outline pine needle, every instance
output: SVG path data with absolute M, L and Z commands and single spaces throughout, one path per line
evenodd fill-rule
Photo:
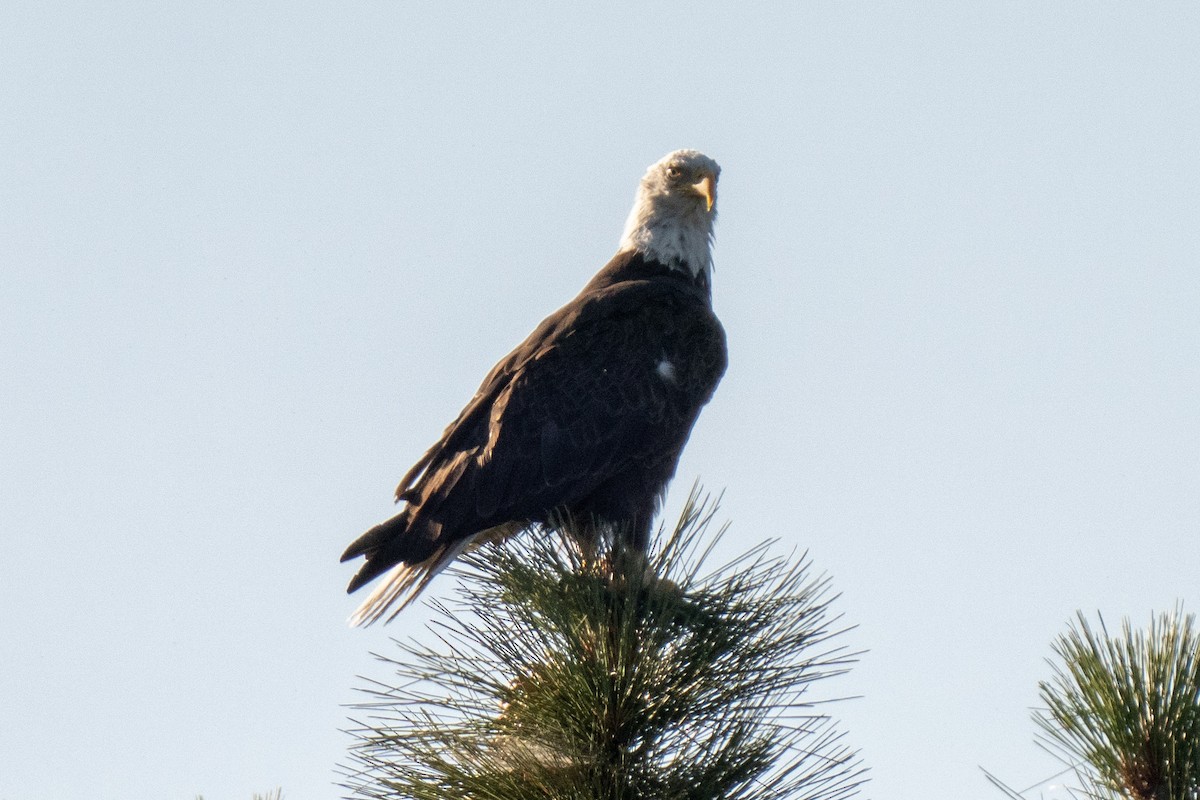
M 840 800 L 854 796 L 866 778 L 857 754 L 806 697 L 810 683 L 844 672 L 856 657 L 835 644 L 828 578 L 811 578 L 809 561 L 789 562 L 760 545 L 732 563 L 704 572 L 715 538 L 707 536 L 717 506 L 694 490 L 675 529 L 659 535 L 647 560 L 631 558 L 609 542 L 583 553 L 570 536 L 531 532 L 498 546 L 487 546 L 465 558 L 455 600 L 435 607 L 430 642 L 402 641 L 398 657 L 379 657 L 395 673 L 392 681 L 371 683 L 358 709 L 368 715 L 350 732 L 356 739 L 343 786 L 359 798 L 430 800 L 784 800 Z
M 1061 664 L 1052 662 L 1053 678 L 1038 687 L 1046 707 L 1033 715 L 1043 734 L 1041 744 L 1067 764 L 1079 765 L 1079 776 L 1090 796 L 1136 800 L 1200 800 L 1200 634 L 1196 629 L 1194 616 L 1176 608 L 1173 614 L 1159 614 L 1145 631 L 1134 631 L 1126 618 L 1118 635 L 1110 634 L 1101 616 L 1098 629 L 1093 628 L 1082 614 L 1053 648 Z

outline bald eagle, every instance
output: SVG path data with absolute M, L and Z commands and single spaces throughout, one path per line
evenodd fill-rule
M 701 152 L 679 149 L 651 166 L 642 179 L 616 255 L 571 301 L 548 317 L 486 376 L 475 395 L 439 439 L 400 480 L 395 499 L 405 504 L 399 514 L 367 531 L 345 550 L 342 561 L 365 555 L 366 561 L 347 587 L 351 593 L 387 571 L 391 571 L 351 618 L 352 624 L 370 624 L 398 603 L 392 617 L 416 597 L 429 581 L 473 543 L 507 537 L 535 524 L 547 525 L 563 513 L 617 539 L 620 545 L 641 553 L 648 545 L 653 517 L 699 413 L 711 397 L 727 366 L 725 334 L 711 307 L 712 243 L 719 165 Z

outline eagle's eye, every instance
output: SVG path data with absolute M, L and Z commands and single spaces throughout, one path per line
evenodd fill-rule
M 666 173 L 669 178 L 673 180 L 678 180 L 682 175 L 682 168 L 677 165 L 671 165 L 667 167 Z

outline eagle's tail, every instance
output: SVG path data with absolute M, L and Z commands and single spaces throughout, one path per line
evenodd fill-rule
M 343 563 L 359 556 L 366 556 L 366 561 L 352 579 L 347 589 L 351 593 L 385 572 L 398 563 L 422 561 L 430 555 L 435 548 L 433 538 L 440 531 L 427 529 L 431 526 L 416 524 L 413 507 L 409 506 L 390 519 L 373 527 L 360 536 L 346 548 L 339 560 Z
M 509 522 L 462 537 L 447 536 L 441 524 L 422 517 L 410 506 L 395 517 L 370 529 L 349 546 L 341 558 L 343 562 L 364 554 L 367 560 L 350 582 L 347 591 L 352 593 L 380 575 L 388 573 L 350 618 L 350 625 L 361 626 L 375 622 L 399 602 L 389 616 L 389 620 L 411 603 L 433 579 L 467 548 L 489 541 L 502 540 L 520 531 L 525 523 Z
M 366 626 L 380 619 L 394 604 L 399 603 L 387 618 L 392 619 L 419 595 L 433 578 L 448 566 L 463 550 L 470 540 L 463 539 L 450 545 L 437 548 L 429 558 L 416 563 L 400 563 L 396 565 L 351 616 L 348 623 L 352 626 Z M 350 591 L 357 587 L 352 582 Z
M 375 621 L 401 594 L 410 593 L 405 605 L 421 590 L 432 575 L 422 578 L 434 565 L 438 564 L 447 549 L 437 543 L 441 533 L 441 524 L 420 518 L 413 506 L 408 506 L 401 513 L 369 530 L 349 545 L 341 557 L 342 562 L 364 555 L 366 560 L 347 586 L 348 593 L 352 593 L 381 575 L 390 571 L 389 576 L 367 599 L 351 619 L 353 625 L 363 625 Z

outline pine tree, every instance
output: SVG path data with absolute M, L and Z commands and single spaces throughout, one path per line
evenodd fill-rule
M 625 558 L 609 544 L 589 553 L 556 532 L 529 533 L 500 546 L 486 546 L 464 559 L 456 600 L 435 606 L 432 643 L 398 642 L 399 657 L 382 657 L 397 679 L 367 688 L 370 700 L 358 707 L 372 714 L 351 732 L 356 738 L 344 785 L 358 798 L 432 800 L 770 800 L 840 800 L 856 794 L 865 770 L 826 716 L 816 713 L 805 692 L 812 681 L 843 672 L 854 657 L 833 641 L 828 578 L 809 576 L 809 564 L 771 557 L 766 544 L 715 570 L 703 571 L 717 538 L 705 536 L 717 507 L 693 494 L 673 532 L 660 534 L 647 560 Z
M 1145 632 L 1132 630 L 1128 619 L 1123 621 L 1119 636 L 1111 636 L 1101 617 L 1097 632 L 1080 613 L 1075 624 L 1053 647 L 1063 665 L 1055 667 L 1053 679 L 1040 684 L 1040 695 L 1047 709 L 1035 715 L 1047 745 L 1062 756 L 1087 765 L 1083 778 L 1093 794 L 1136 800 L 1200 800 L 1200 640 L 1193 615 L 1185 615 L 1177 608 L 1173 614 L 1160 614 Z
M 1101 616 L 1098 629 L 1092 627 L 1082 613 L 1052 647 L 1060 663 L 1052 661 L 1053 678 L 1038 685 L 1045 708 L 1034 711 L 1034 720 L 1041 730 L 1040 743 L 1075 772 L 1085 796 L 1110 800 L 1200 800 L 1200 636 L 1193 616 L 1179 609 L 1152 619 L 1147 631 L 1134 631 L 1128 619 L 1123 620 L 1119 635 L 1111 635 Z M 994 784 L 1016 799 L 1021 796 L 990 776 Z

